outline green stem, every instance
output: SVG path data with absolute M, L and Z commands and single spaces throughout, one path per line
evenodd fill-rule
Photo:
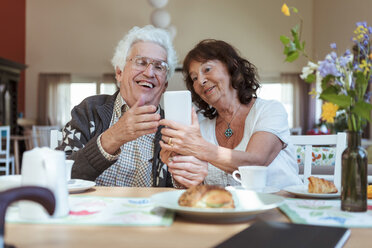
M 300 24 L 299 37 L 299 41 L 301 41 L 302 32 L 303 20 L 299 14 Z
M 348 113 L 349 111 L 349 130 L 352 131 L 357 131 L 357 126 L 354 114 L 353 115 L 349 109 Z

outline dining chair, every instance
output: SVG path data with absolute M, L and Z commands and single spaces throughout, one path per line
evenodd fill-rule
M 343 132 L 338 132 L 340 133 L 329 135 L 290 135 L 290 141 L 293 145 L 298 146 L 305 146 L 304 161 L 304 165 L 303 180 L 306 185 L 308 185 L 308 180 L 306 179 L 312 175 L 312 174 L 318 177 L 333 181 L 336 187 L 341 188 L 341 167 L 342 153 L 345 149 L 347 144 L 347 135 Z M 316 166 L 312 166 L 313 154 L 313 146 L 335 146 L 334 165 L 334 170 L 332 174 L 328 175 L 317 174 L 313 173 Z M 317 167 L 325 167 L 321 165 Z
M 4 166 L 0 166 L 0 171 L 4 171 L 6 176 L 10 174 L 10 164 L 11 166 L 11 173 L 13 174 L 15 173 L 14 162 L 14 156 L 10 154 L 10 126 L 0 126 L 0 164 L 4 164 Z
M 50 133 L 50 148 L 53 149 L 54 149 L 59 146 L 62 141 L 63 135 L 62 137 L 62 132 L 57 129 L 53 130 L 51 130 Z
M 290 134 L 293 135 L 302 135 L 302 127 L 297 127 L 293 128 L 290 128 Z
M 32 126 L 32 139 L 33 147 L 50 147 L 50 131 L 53 130 L 59 129 L 59 126 L 39 126 L 36 125 Z

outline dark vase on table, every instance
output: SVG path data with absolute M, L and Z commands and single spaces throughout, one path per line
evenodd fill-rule
M 368 187 L 367 178 L 368 173 L 367 171 L 368 167 L 368 163 L 367 154 L 365 150 L 361 145 L 361 132 L 353 132 L 349 131 L 347 134 L 348 143 L 347 147 L 342 154 L 342 177 L 341 182 L 342 186 L 341 193 L 341 210 L 345 211 L 356 212 L 363 212 L 367 211 L 367 185 Z

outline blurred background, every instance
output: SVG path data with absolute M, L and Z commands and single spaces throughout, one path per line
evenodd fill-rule
M 283 47 L 279 39 L 280 35 L 290 35 L 290 29 L 300 21 L 297 16 L 286 17 L 281 12 L 281 7 L 284 1 L 272 0 L 152 0 L 62 0 L 0 0 L 0 57 L 4 67 L 15 67 L 14 71 L 19 77 L 12 80 L 18 84 L 5 98 L 4 87 L 0 88 L 3 97 L 1 114 L 3 124 L 10 122 L 25 126 L 30 125 L 52 125 L 63 126 L 70 118 L 70 109 L 89 95 L 106 93 L 111 94 L 116 90 L 113 68 L 110 61 L 118 41 L 134 26 L 142 26 L 153 23 L 163 26 L 171 32 L 174 37 L 174 45 L 179 57 L 179 69 L 186 54 L 199 41 L 206 38 L 222 39 L 234 45 L 247 59 L 258 67 L 260 78 L 263 86 L 259 93 L 260 97 L 280 100 L 288 111 L 290 128 L 305 133 L 320 125 L 320 103 L 307 94 L 313 87 L 301 81 L 298 76 L 306 62 L 303 58 L 291 64 L 284 62 Z M 339 55 L 352 46 L 351 38 L 357 21 L 367 21 L 371 26 L 372 20 L 372 0 L 288 0 L 286 5 L 297 7 L 304 22 L 302 37 L 306 42 L 306 50 L 315 61 L 324 59 L 325 55 L 330 52 L 329 43 L 337 42 Z M 181 73 L 177 72 L 171 80 L 168 90 L 185 90 Z M 370 127 L 364 135 L 371 137 Z M 12 128 L 13 132 L 17 132 L 18 128 Z

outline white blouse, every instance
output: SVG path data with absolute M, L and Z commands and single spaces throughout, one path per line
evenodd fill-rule
M 284 144 L 283 148 L 268 167 L 267 176 L 267 185 L 281 189 L 290 185 L 302 184 L 302 182 L 298 175 L 298 166 L 296 162 L 295 150 L 292 144 L 288 144 L 290 135 L 289 131 L 287 114 L 283 106 L 280 102 L 273 100 L 266 100 L 259 98 L 257 98 L 245 120 L 244 133 L 241 142 L 233 150 L 245 151 L 251 136 L 256 132 L 263 131 L 272 133 L 278 137 Z M 208 184 L 225 186 L 234 185 L 241 185 L 233 179 L 231 175 L 208 163 L 208 174 L 205 179 L 205 183 Z M 200 123 L 201 133 L 204 139 L 211 143 L 218 145 L 215 128 L 216 126 L 216 118 L 211 120 L 207 118 Z

